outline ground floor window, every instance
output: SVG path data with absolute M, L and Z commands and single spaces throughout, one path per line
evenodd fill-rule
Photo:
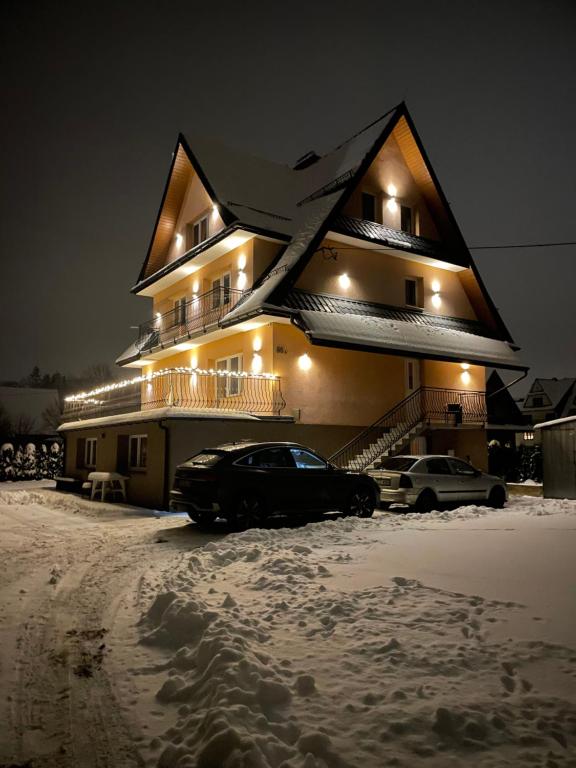
M 242 381 L 239 377 L 233 376 L 223 376 L 217 378 L 217 396 L 219 399 L 227 397 L 234 396 L 241 394 L 242 388 Z M 226 371 L 232 374 L 242 372 L 242 355 L 233 355 L 233 356 L 222 358 L 216 361 L 216 369 L 222 371 Z
M 87 468 L 95 468 L 96 464 L 96 458 L 97 438 L 88 438 L 85 440 L 84 453 L 84 466 Z
M 129 469 L 144 469 L 147 465 L 147 435 L 131 435 L 129 438 Z

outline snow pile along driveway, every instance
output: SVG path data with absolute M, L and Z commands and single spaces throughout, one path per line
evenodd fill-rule
M 535 525 L 539 509 L 565 517 L 573 525 L 576 504 L 521 498 L 503 513 L 473 506 L 431 515 L 379 515 L 373 520 L 340 519 L 294 529 L 248 531 L 213 542 L 186 557 L 156 595 L 141 625 L 141 640 L 156 657 L 155 671 L 165 669 L 155 697 L 172 725 L 152 739 L 145 758 L 160 768 L 332 768 L 392 766 L 567 766 L 575 764 L 576 724 L 575 688 L 576 652 L 559 643 L 517 635 L 514 621 L 527 610 L 515 601 L 494 599 L 426 585 L 409 573 L 381 576 L 374 572 L 374 545 L 379 540 L 384 552 L 395 545 L 395 532 L 401 528 L 443 537 L 449 525 L 474 526 L 485 520 L 493 526 L 505 514 L 518 526 L 524 520 Z

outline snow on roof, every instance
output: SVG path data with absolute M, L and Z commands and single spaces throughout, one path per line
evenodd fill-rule
M 570 416 L 548 421 L 540 423 L 534 425 L 534 429 L 541 429 L 550 427 L 565 423 L 576 422 L 576 415 Z
M 325 194 L 328 186 L 356 170 L 390 121 L 397 108 L 395 108 L 305 168 L 296 169 L 227 146 L 213 138 L 187 131 L 185 136 L 189 151 L 197 161 L 219 200 L 243 223 L 274 230 L 286 234 L 297 234 L 303 221 L 299 211 L 307 197 Z
M 157 421 L 165 419 L 184 419 L 188 418 L 203 419 L 260 420 L 248 413 L 239 411 L 225 411 L 214 409 L 192 409 L 172 407 L 161 408 L 99 417 L 63 423 L 57 430 L 63 432 L 94 427 L 122 425 L 138 422 Z
M 381 317 L 346 314 L 332 314 L 306 310 L 299 312 L 307 333 L 312 341 L 352 345 L 408 354 L 423 355 L 498 367 L 524 370 L 516 354 L 507 342 L 497 340 L 453 329 L 418 325 L 408 322 Z
M 238 321 L 241 317 L 248 316 L 266 308 L 268 302 L 273 292 L 296 266 L 330 213 L 342 192 L 336 192 L 308 203 L 298 211 L 298 231 L 286 248 L 277 263 L 260 284 L 255 287 L 245 300 L 237 304 L 221 321 L 222 326 L 230 325 Z

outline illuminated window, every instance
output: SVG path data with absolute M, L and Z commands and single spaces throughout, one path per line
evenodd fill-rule
M 147 435 L 131 435 L 129 439 L 129 465 L 130 469 L 144 469 L 147 465 Z

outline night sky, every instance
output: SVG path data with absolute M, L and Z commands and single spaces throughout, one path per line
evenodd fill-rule
M 132 326 L 149 318 L 150 304 L 129 294 L 145 256 L 178 132 L 192 128 L 259 155 L 291 164 L 307 150 L 326 151 L 404 99 L 469 246 L 576 240 L 576 3 L 572 0 L 510 1 L 311 2 L 302 3 L 82 2 L 3 0 L 0 4 L 1 111 L 0 380 L 23 377 L 36 363 L 44 370 L 77 373 L 92 363 L 111 362 L 133 340 Z M 533 376 L 576 376 L 576 245 L 560 248 L 473 251 L 477 264 Z

